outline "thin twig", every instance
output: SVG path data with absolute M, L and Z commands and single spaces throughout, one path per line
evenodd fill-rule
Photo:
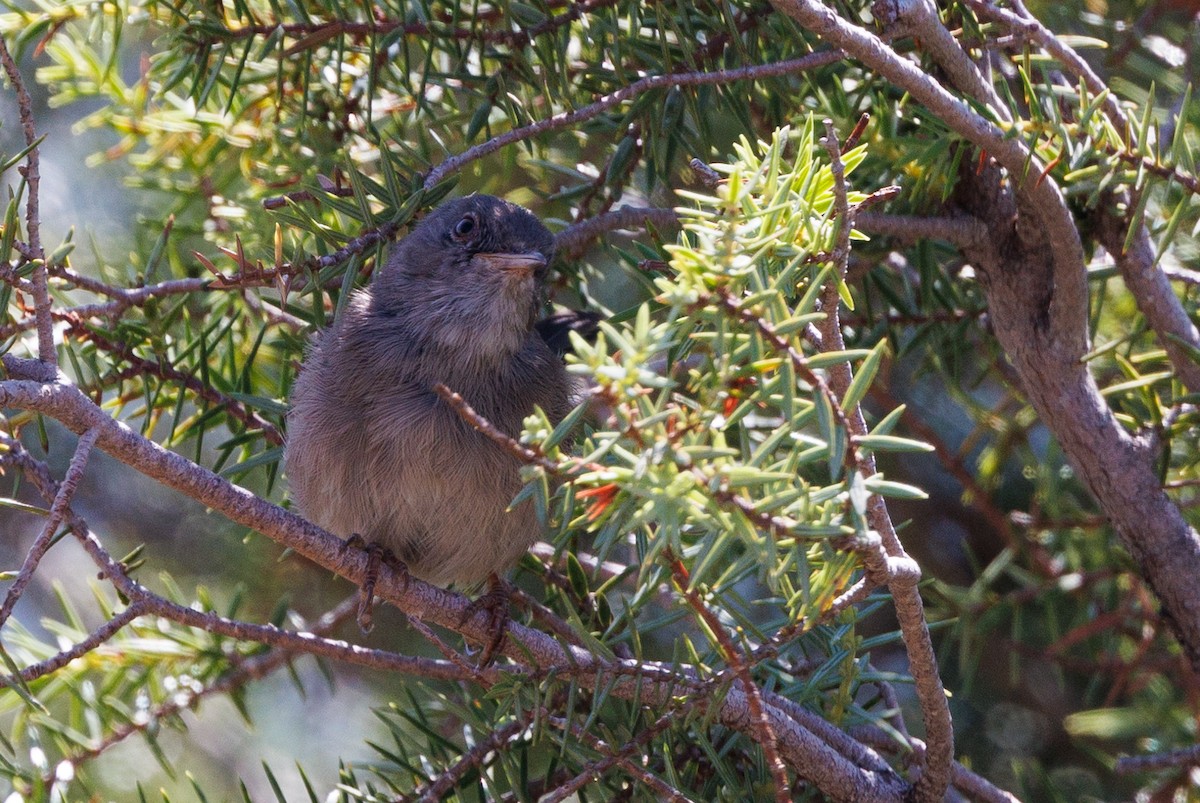
M 79 437 L 74 453 L 59 489 L 53 498 L 48 519 L 31 547 L 19 572 L 0 607 L 0 626 L 7 622 L 43 557 L 52 545 L 59 527 L 66 517 L 70 503 L 81 479 L 91 452 L 99 435 L 99 430 L 93 427 Z
M 975 800 L 985 803 L 1022 803 L 1010 793 L 993 785 L 989 781 L 968 769 L 955 760 L 952 764 L 952 782 L 955 787 L 967 793 Z M 852 734 L 855 739 L 884 752 L 895 754 L 907 747 L 895 739 L 894 735 L 874 726 L 863 726 L 852 729 Z M 926 744 L 920 739 L 914 737 L 909 739 L 907 748 L 920 755 L 926 753 Z
M 109 297 L 110 301 L 68 307 L 52 310 L 52 319 L 62 321 L 95 318 L 115 319 L 121 317 L 129 308 L 142 305 L 151 298 L 193 293 L 210 289 L 211 280 L 192 278 L 169 280 L 157 284 L 132 288 L 119 288 L 89 277 L 82 276 L 60 266 L 51 266 L 51 276 L 88 291 Z M 18 320 L 0 327 L 0 340 L 21 332 L 33 329 L 38 325 L 36 317 Z
M 661 228 L 678 226 L 678 217 L 674 209 L 633 207 L 625 206 L 616 210 L 605 212 L 585 220 L 575 223 L 559 232 L 555 237 L 555 250 L 570 259 L 580 255 L 591 241 L 610 231 L 625 229 L 643 228 L 648 224 Z
M 522 462 L 540 467 L 552 474 L 560 474 L 565 469 L 560 464 L 548 458 L 538 449 L 526 446 L 500 430 L 488 420 L 477 412 L 462 396 L 439 381 L 432 389 L 465 421 L 481 433 Z
M 702 298 L 703 303 L 717 302 L 736 318 L 756 328 L 764 339 L 781 354 L 788 358 L 799 375 L 829 401 L 835 418 L 848 438 L 845 461 L 846 467 L 852 471 L 858 471 L 862 460 L 858 446 L 849 435 L 849 422 L 840 404 L 838 396 L 823 377 L 813 370 L 806 356 L 784 336 L 779 334 L 773 325 L 743 305 L 731 295 L 727 288 L 718 287 L 712 295 Z
M 588 218 L 593 218 L 608 212 L 619 197 L 641 161 L 644 150 L 645 141 L 641 134 L 641 123 L 633 122 L 628 127 L 623 139 L 631 141 L 632 145 L 624 159 L 624 165 L 616 175 L 613 171 L 614 161 L 621 150 L 619 146 L 610 152 L 603 166 L 596 171 L 596 175 L 575 203 L 574 222 L 578 223 Z M 607 191 L 598 209 L 592 210 L 592 203 L 607 187 Z
M 1131 237 L 1127 237 L 1129 223 L 1124 216 L 1112 213 L 1100 215 L 1097 228 L 1098 239 L 1114 258 L 1126 285 L 1136 300 L 1138 308 L 1156 334 L 1177 377 L 1187 389 L 1194 393 L 1200 393 L 1200 362 L 1193 356 L 1200 347 L 1200 330 L 1173 290 L 1168 277 L 1157 265 L 1157 250 L 1145 225 L 1139 224 Z
M 1107 91 L 1103 109 L 1119 131 L 1125 131 L 1128 120 L 1120 106 L 1118 95 L 1108 90 L 1104 82 L 1078 53 L 1047 28 L 1025 8 L 1022 0 L 1010 0 L 1015 12 L 996 6 L 991 0 L 966 0 L 966 4 L 981 17 L 1003 24 L 1011 30 L 1035 42 L 1054 58 L 1074 77 L 1082 79 L 1090 92 L 1097 96 Z
M 259 430 L 266 441 L 276 446 L 283 445 L 283 437 L 279 429 L 241 401 L 218 391 L 195 377 L 163 364 L 140 356 L 127 345 L 113 341 L 86 325 L 78 318 L 70 318 L 66 331 L 91 341 L 100 349 L 129 364 L 130 370 L 138 374 L 152 375 L 169 382 L 178 382 L 203 400 L 223 408 L 229 416 L 252 428 Z
M 243 299 L 249 308 L 263 317 L 271 324 L 284 327 L 295 332 L 300 332 L 305 330 L 310 326 L 309 322 L 275 305 L 268 300 L 261 298 L 254 292 L 244 289 L 241 294 Z
M 930 744 L 925 769 L 914 789 L 919 800 L 941 801 L 950 779 L 954 735 L 944 687 L 940 677 L 920 595 L 916 585 L 920 578 L 920 569 L 905 552 L 896 534 L 885 500 L 873 492 L 866 501 L 866 518 L 871 530 L 857 539 L 862 543 L 879 541 L 886 555 L 887 585 L 893 596 L 894 605 Z M 831 279 L 823 292 L 825 319 L 818 324 L 824 349 L 836 352 L 845 349 L 839 318 L 840 297 L 835 280 Z M 827 121 L 826 147 L 830 157 L 834 180 L 835 209 L 838 215 L 849 216 L 848 192 L 836 134 Z M 842 362 L 829 367 L 830 385 L 839 400 L 844 398 L 853 380 L 850 363 Z M 844 258 L 835 266 L 844 281 L 852 220 L 843 218 L 838 231 L 838 241 L 833 253 Z M 869 433 L 860 406 L 856 405 L 845 412 L 850 437 L 863 437 Z M 873 549 L 859 549 L 868 569 L 868 576 L 879 573 L 878 563 L 883 556 Z M 861 466 L 867 477 L 875 473 L 875 460 L 869 452 L 863 455 Z
M 443 656 L 447 660 L 468 672 L 474 674 L 476 669 L 459 653 L 450 647 L 425 624 L 418 618 L 409 618 L 409 625 L 433 645 Z
M 822 141 L 830 158 L 831 171 L 834 182 L 834 203 L 836 228 L 834 247 L 829 259 L 841 280 L 845 279 L 849 258 L 850 234 L 854 224 L 849 203 L 845 177 L 845 169 L 841 157 L 841 146 L 832 121 L 827 118 L 823 122 L 826 134 Z M 827 316 L 833 318 L 836 325 L 836 314 L 838 303 L 837 285 L 831 281 L 827 286 L 826 298 L 828 302 L 829 290 L 833 290 L 832 309 L 825 310 Z
M 765 715 L 760 691 L 752 676 L 744 653 L 735 646 L 718 618 L 709 608 L 692 585 L 686 568 L 668 547 L 666 551 L 666 557 L 676 584 L 690 606 L 716 640 L 725 659 L 742 685 L 747 697 L 751 715 L 757 731 L 756 739 L 763 748 L 765 758 L 774 783 L 775 798 L 778 803 L 786 803 L 791 800 L 790 784 L 787 777 L 786 768 L 778 751 L 778 735 Z
M 563 112 L 522 127 L 510 130 L 445 160 L 427 174 L 423 187 L 429 189 L 470 163 L 512 144 L 552 131 L 575 125 L 592 118 L 615 106 L 653 90 L 682 86 L 696 86 L 720 84 L 788 75 L 832 64 L 845 57 L 840 50 L 828 50 L 785 61 L 723 70 L 661 74 L 642 78 L 586 106 Z
M 263 678 L 292 659 L 296 653 L 278 648 L 250 658 L 233 659 L 234 667 L 214 681 L 194 691 L 185 691 L 151 708 L 145 715 L 126 722 L 86 748 L 71 755 L 69 760 L 76 764 L 96 757 L 133 735 L 154 728 L 164 719 L 194 708 L 205 698 L 234 691 L 252 681 Z M 311 628 L 312 633 L 326 633 L 351 616 L 355 608 L 357 596 L 356 594 L 322 616 Z M 133 603 L 128 610 L 141 606 L 139 601 Z
M 764 691 L 763 695 L 766 702 L 781 709 L 800 725 L 811 731 L 849 760 L 859 766 L 881 772 L 892 773 L 894 769 L 875 750 L 834 725 L 820 715 L 789 699 L 775 692 Z
M 854 228 L 866 233 L 897 237 L 907 241 L 939 239 L 961 248 L 969 248 L 987 237 L 987 229 L 979 220 L 967 215 L 948 217 L 935 217 L 862 212 L 856 216 Z
M 43 660 L 22 668 L 19 673 L 21 680 L 28 683 L 52 673 L 81 657 L 91 653 L 113 637 L 124 627 L 145 613 L 145 608 L 141 602 L 133 602 L 121 612 L 115 614 L 108 620 L 75 645 Z M 0 687 L 8 687 L 12 682 L 6 677 L 0 674 Z
M 905 407 L 902 419 L 910 430 L 923 441 L 933 447 L 935 455 L 943 467 L 961 486 L 968 506 L 978 511 L 1007 546 L 1015 550 L 1021 547 L 1009 517 L 995 503 L 965 464 L 960 452 L 953 450 L 946 444 L 937 430 L 924 421 L 912 405 Z M 1042 546 L 1031 540 L 1025 544 L 1040 575 L 1048 577 L 1055 574 L 1053 562 Z M 899 407 L 901 403 L 887 389 L 875 386 L 868 393 L 892 409 Z
M 1142 772 L 1172 768 L 1181 768 L 1200 765 L 1200 745 L 1193 745 L 1188 747 L 1156 753 L 1138 756 L 1126 756 L 1118 759 L 1114 768 L 1117 774 L 1126 775 Z
M 32 295 L 34 291 L 33 284 L 29 279 L 17 275 L 16 271 L 12 265 L 7 263 L 0 263 L 0 281 L 22 292 L 27 293 Z M 14 242 L 14 249 L 21 253 L 25 257 L 27 261 L 31 261 L 28 255 L 28 249 L 23 247 L 19 242 Z
M 551 608 L 534 598 L 526 592 L 518 587 L 514 587 L 511 591 L 511 600 L 520 608 L 526 609 L 531 613 L 534 622 L 566 643 L 578 646 L 585 646 L 581 638 L 566 621 L 556 614 Z
M 473 769 L 483 768 L 488 756 L 512 745 L 529 727 L 539 712 L 538 707 L 530 707 L 519 715 L 517 719 L 494 729 L 464 753 L 460 759 L 437 775 L 426 784 L 412 792 L 397 799 L 398 803 L 402 801 L 419 801 L 419 803 L 433 803 L 443 800 L 464 775 Z
M 22 172 L 26 182 L 26 232 L 28 239 L 29 256 L 35 264 L 31 279 L 34 297 L 38 339 L 38 359 L 47 366 L 57 367 L 57 355 L 54 342 L 47 269 L 43 247 L 40 236 L 40 193 L 39 150 L 31 98 L 25 87 L 18 68 L 7 47 L 0 35 L 0 59 L 17 96 L 19 116 L 23 127 L 26 145 L 29 149 Z
M 662 716 L 648 727 L 639 731 L 637 736 L 619 749 L 615 749 L 575 723 L 559 717 L 546 717 L 550 723 L 569 732 L 576 738 L 604 757 L 598 761 L 590 763 L 587 768 L 573 779 L 565 782 L 555 789 L 551 796 L 543 799 L 543 803 L 552 803 L 563 800 L 592 778 L 597 778 L 611 766 L 619 766 L 656 793 L 656 800 L 678 803 L 694 803 L 691 799 L 638 764 L 634 759 L 639 753 L 645 755 L 644 747 L 653 736 L 669 727 L 682 714 L 678 709 Z
M 857 146 L 869 123 L 871 118 L 869 113 L 863 112 L 854 127 L 840 147 L 841 154 L 845 154 Z
M 902 709 L 893 685 L 885 680 L 880 679 L 873 682 L 879 693 L 886 711 L 885 719 L 897 732 L 907 740 L 912 740 L 904 719 Z M 869 666 L 868 671 L 873 673 L 877 671 L 874 667 Z

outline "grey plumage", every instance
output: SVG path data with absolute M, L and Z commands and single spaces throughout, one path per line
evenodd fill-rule
M 437 382 L 446 384 L 502 431 L 516 436 L 536 404 L 557 422 L 572 408 L 572 383 L 559 359 L 535 328 L 542 302 L 544 272 L 554 243 L 550 232 L 526 209 L 489 196 L 473 196 L 449 201 L 427 216 L 393 251 L 384 269 L 349 301 L 338 323 L 315 339 L 293 391 L 293 408 L 289 415 L 286 465 L 291 497 L 306 517 L 341 537 L 357 534 L 392 550 L 415 575 L 434 583 L 474 584 L 513 564 L 539 535 L 535 512 L 527 501 L 505 511 L 521 487 L 518 460 L 465 422 L 432 389 Z

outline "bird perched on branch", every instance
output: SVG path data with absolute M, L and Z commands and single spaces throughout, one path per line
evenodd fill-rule
M 337 323 L 315 339 L 296 383 L 288 423 L 286 466 L 292 499 L 307 518 L 337 535 L 387 550 L 414 575 L 433 583 L 471 587 L 490 579 L 495 592 L 498 576 L 525 552 L 541 532 L 531 502 L 509 506 L 522 487 L 519 458 L 466 421 L 435 389 L 439 383 L 457 394 L 498 431 L 516 436 L 536 404 L 556 423 L 573 407 L 575 388 L 560 359 L 567 328 L 595 328 L 595 318 L 582 313 L 539 320 L 544 300 L 544 281 L 554 237 L 530 211 L 492 196 L 476 195 L 447 202 L 426 217 L 394 250 L 369 287 L 354 294 Z M 369 626 L 370 589 L 367 585 L 360 623 Z

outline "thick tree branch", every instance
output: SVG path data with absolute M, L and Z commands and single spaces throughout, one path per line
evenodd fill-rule
M 1076 225 L 1056 182 L 1043 176 L 1045 165 L 1019 137 L 1009 137 L 1001 127 L 980 117 L 971 107 L 941 86 L 934 78 L 898 55 L 875 35 L 838 17 L 833 9 L 814 0 L 771 0 L 775 7 L 850 57 L 860 61 L 893 84 L 907 92 L 957 133 L 984 151 L 1004 167 L 1028 214 L 1034 215 L 1046 232 L 1051 261 L 1049 275 L 1033 279 L 1045 282 L 1049 290 L 1036 317 L 1026 321 L 1026 325 L 1048 328 L 1053 342 L 1073 351 L 1086 352 L 1088 295 L 1082 245 Z
M 887 26 L 894 25 L 914 38 L 920 48 L 928 52 L 960 91 L 985 105 L 1000 120 L 1012 122 L 1011 111 L 950 32 L 942 23 L 932 0 L 880 0 L 873 5 L 873 15 Z
M 1081 357 L 1087 352 L 1088 289 L 1078 228 L 1055 182 L 1046 174 L 1045 167 L 1019 138 L 1004 138 L 1001 128 L 983 119 L 929 77 L 885 47 L 880 40 L 814 0 L 772 0 L 779 9 L 909 93 L 960 135 L 987 151 L 1006 172 L 1006 176 L 984 162 L 977 171 L 962 170 L 958 203 L 989 227 L 991 236 L 965 250 L 979 268 L 996 334 L 1021 379 L 1023 389 L 1113 523 L 1161 601 L 1194 667 L 1200 668 L 1200 588 L 1193 579 L 1200 574 L 1200 537 L 1161 489 L 1146 445 L 1125 432 L 1105 403 Z
M 343 549 L 342 540 L 140 436 L 108 416 L 74 387 L 16 379 L 0 382 L 0 406 L 36 410 L 52 417 L 77 433 L 96 428 L 98 447 L 135 469 L 215 509 L 233 521 L 256 530 L 314 562 L 359 584 L 364 581 L 369 561 L 364 551 Z M 604 684 L 609 693 L 660 705 L 679 689 L 679 675 L 646 663 L 606 661 L 579 647 L 564 646 L 548 635 L 511 622 L 503 650 L 509 658 L 532 669 L 554 668 L 558 674 L 569 673 L 588 689 Z M 764 705 L 763 715 L 777 737 L 780 754 L 789 765 L 835 800 L 901 801 L 908 787 L 894 776 L 858 767 L 776 707 Z M 375 593 L 409 615 L 463 634 L 479 644 L 491 639 L 491 618 L 485 610 L 472 613 L 466 597 L 398 574 L 385 565 L 381 567 Z M 150 601 L 152 613 L 167 605 L 173 620 L 238 638 L 276 643 L 275 638 L 297 647 L 314 644 L 342 654 L 358 655 L 364 650 L 351 645 L 337 646 L 272 628 L 229 621 L 215 622 L 213 617 L 163 601 Z M 752 736 L 759 731 L 746 692 L 734 687 L 722 700 L 715 717 L 726 726 Z M 96 559 L 102 556 L 102 547 L 85 539 L 84 544 Z M 462 677 L 462 668 L 445 661 L 447 676 Z M 134 584 L 126 592 L 132 599 L 149 598 Z M 120 567 L 108 561 L 106 572 L 120 572 Z M 12 370 L 21 364 L 6 359 Z
M 1012 237 L 1008 227 L 1016 208 L 999 189 L 1000 177 L 991 169 L 979 173 L 962 171 L 959 201 L 992 226 L 993 236 L 965 252 L 980 271 L 995 334 L 1019 377 L 1023 390 L 1118 533 L 1152 589 L 1162 602 L 1166 616 L 1194 667 L 1200 669 L 1200 587 L 1194 581 L 1200 574 L 1200 538 L 1161 487 L 1150 442 L 1130 435 L 1117 420 L 1098 390 L 1081 352 L 1060 348 L 1027 323 L 1037 299 L 1031 299 L 1025 276 L 1048 258 L 1047 233 L 1031 221 L 1019 224 L 1020 236 Z
M 1192 392 L 1200 392 L 1200 367 L 1185 348 L 1200 349 L 1200 332 L 1192 322 L 1154 258 L 1155 251 L 1145 224 L 1138 224 L 1129 252 L 1123 248 L 1130 222 L 1127 215 L 1118 215 L 1111 202 L 1098 212 L 1100 238 L 1119 266 L 1126 284 L 1148 322 L 1159 338 L 1178 376 Z M 983 18 L 999 22 L 1012 30 L 1021 31 L 1063 65 L 1069 74 L 1082 81 L 1095 97 L 1104 94 L 1103 109 L 1117 131 L 1130 131 L 1130 121 L 1121 106 L 1116 93 L 1110 91 L 1103 81 L 1077 52 L 1049 30 L 1027 10 L 1021 0 L 1014 0 L 1012 11 L 1001 8 L 986 0 L 968 0 L 968 5 Z M 1169 180 L 1174 179 L 1195 193 L 1198 189 L 1195 177 L 1181 172 L 1154 159 L 1123 151 L 1113 155 Z M 1127 210 L 1132 207 L 1128 191 L 1120 191 L 1112 201 Z M 1150 143 L 1141 143 L 1142 148 L 1148 148 Z

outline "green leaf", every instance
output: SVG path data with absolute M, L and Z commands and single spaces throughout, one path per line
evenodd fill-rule
M 869 353 L 865 360 L 861 363 L 850 384 L 841 402 L 843 409 L 849 414 L 861 403 L 875 377 L 887 347 L 887 340 L 881 340 Z
M 883 479 L 878 475 L 864 479 L 864 483 L 868 491 L 884 497 L 911 500 L 923 500 L 928 498 L 928 494 L 919 488 L 908 484 Z
M 856 437 L 855 441 L 860 447 L 875 452 L 932 452 L 936 449 L 931 445 L 923 442 L 896 436 L 870 434 Z
M 49 516 L 49 509 L 34 505 L 29 504 L 18 500 L 6 497 L 0 497 L 0 506 L 17 510 L 23 512 L 32 513 L 41 516 Z
M 26 158 L 30 152 L 39 147 L 48 134 L 42 134 L 11 157 L 0 163 L 0 173 L 6 172 L 22 160 Z

